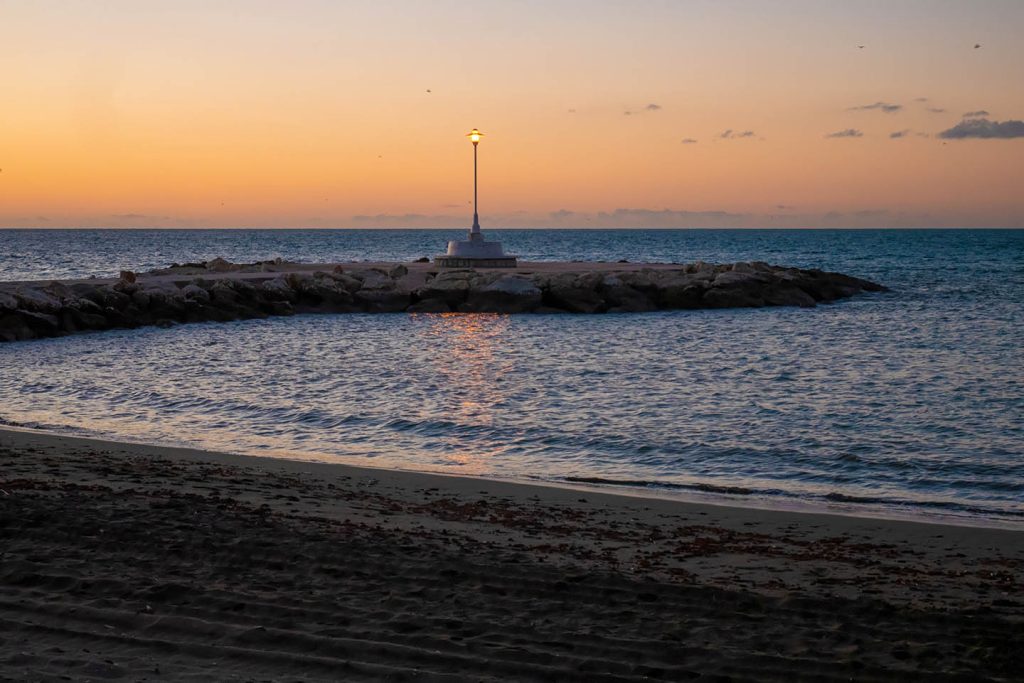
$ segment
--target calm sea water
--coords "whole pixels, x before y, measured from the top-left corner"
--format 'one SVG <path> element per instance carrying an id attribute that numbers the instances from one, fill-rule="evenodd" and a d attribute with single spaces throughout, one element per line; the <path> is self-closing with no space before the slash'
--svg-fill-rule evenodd
<path id="1" fill-rule="evenodd" d="M 753 260 L 837 270 L 882 282 L 894 290 L 817 308 L 678 312 L 606 316 L 376 315 L 313 316 L 104 333 L 0 346 L 0 420 L 102 436 L 242 452 L 486 476 L 554 481 L 595 478 L 629 483 L 633 489 L 688 496 L 734 488 L 726 497 L 758 505 L 791 505 L 893 515 L 960 517 L 973 523 L 1006 523 L 1024 528 L 1024 231 L 495 231 L 511 251 L 530 259 L 717 261 Z M 0 231 L 0 277 L 7 279 L 78 277 L 222 256 L 238 262 L 280 257 L 305 261 L 414 258 L 434 254 L 455 231 Z"/>

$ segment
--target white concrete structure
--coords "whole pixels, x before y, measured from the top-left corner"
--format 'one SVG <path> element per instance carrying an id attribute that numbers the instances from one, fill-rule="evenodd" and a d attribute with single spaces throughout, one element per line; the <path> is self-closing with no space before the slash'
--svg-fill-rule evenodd
<path id="1" fill-rule="evenodd" d="M 516 267 L 517 261 L 515 256 L 506 256 L 500 242 L 485 241 L 477 225 L 469 233 L 468 241 L 449 241 L 446 255 L 435 257 L 435 264 L 445 267 Z"/>
<path id="2" fill-rule="evenodd" d="M 505 267 L 517 267 L 516 257 L 505 255 L 500 242 L 489 242 L 484 239 L 480 229 L 477 207 L 477 146 L 483 134 L 475 128 L 468 135 L 474 147 L 474 214 L 473 225 L 469 232 L 468 239 L 464 241 L 449 241 L 446 255 L 434 258 L 436 265 L 444 267 L 482 267 L 486 268 Z"/>

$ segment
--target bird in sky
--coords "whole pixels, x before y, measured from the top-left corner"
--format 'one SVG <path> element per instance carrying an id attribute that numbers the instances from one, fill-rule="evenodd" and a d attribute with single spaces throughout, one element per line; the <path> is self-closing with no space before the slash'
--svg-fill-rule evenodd
<path id="1" fill-rule="evenodd" d="M 865 45 L 857 45 L 858 49 L 864 49 L 865 47 Z"/>
<path id="2" fill-rule="evenodd" d="M 427 89 L 426 91 L 427 93 L 431 93 L 432 91 L 431 89 Z"/>
<path id="3" fill-rule="evenodd" d="M 974 49 L 978 49 L 982 47 L 981 44 L 977 44 L 977 42 L 974 46 Z"/>

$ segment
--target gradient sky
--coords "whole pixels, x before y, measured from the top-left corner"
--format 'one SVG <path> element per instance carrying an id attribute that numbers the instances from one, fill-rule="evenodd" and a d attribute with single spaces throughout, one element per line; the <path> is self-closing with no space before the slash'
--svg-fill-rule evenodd
<path id="1" fill-rule="evenodd" d="M 472 148 L 462 135 L 475 125 L 487 134 L 481 145 L 481 223 L 487 227 L 862 227 L 911 226 L 1024 227 L 1024 2 L 1017 0 L 760 1 L 710 0 L 397 2 L 323 1 L 0 0 L 0 227 L 465 227 L 471 222 Z"/>

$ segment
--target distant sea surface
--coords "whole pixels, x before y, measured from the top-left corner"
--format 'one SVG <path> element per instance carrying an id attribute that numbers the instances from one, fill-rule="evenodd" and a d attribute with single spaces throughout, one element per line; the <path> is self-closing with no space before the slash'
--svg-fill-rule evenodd
<path id="1" fill-rule="evenodd" d="M 758 309 L 585 316 L 405 315 L 308 316 L 103 333 L 0 345 L 0 422 L 95 436 L 275 456 L 525 480 L 617 482 L 624 490 L 768 506 L 1024 526 L 1024 230 L 623 230 L 565 231 L 497 230 L 487 233 L 525 260 L 756 261 L 840 271 L 886 284 L 893 290 L 812 309 Z M 384 230 L 92 230 L 58 231 L 0 230 L 0 280 L 103 276 L 220 256 L 239 263 L 279 257 L 302 261 L 407 260 L 434 255 L 462 231 Z"/>

